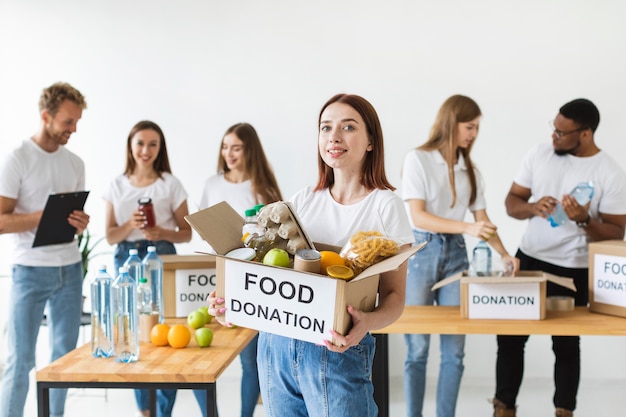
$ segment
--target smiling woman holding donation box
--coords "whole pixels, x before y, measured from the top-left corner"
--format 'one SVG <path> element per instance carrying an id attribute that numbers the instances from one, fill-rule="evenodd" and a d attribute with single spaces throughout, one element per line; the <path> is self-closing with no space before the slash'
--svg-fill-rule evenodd
<path id="1" fill-rule="evenodd" d="M 184 219 L 188 213 L 187 194 L 179 180 L 172 175 L 163 131 L 156 123 L 149 121 L 140 121 L 132 128 L 127 140 L 126 151 L 126 167 L 124 172 L 113 179 L 104 195 L 106 206 L 106 236 L 109 244 L 117 244 L 114 257 L 115 275 L 126 259 L 131 248 L 137 249 L 140 259 L 146 256 L 148 246 L 155 246 L 158 254 L 176 254 L 174 243 L 188 242 L 191 238 L 191 229 Z M 157 390 L 157 417 L 170 417 L 176 395 L 176 390 Z M 154 227 L 146 227 L 147 220 L 144 212 L 138 208 L 138 200 L 149 196 L 152 201 L 156 223 Z M 149 412 L 149 390 L 135 390 L 137 404 L 142 415 L 147 416 Z"/>
<path id="2" fill-rule="evenodd" d="M 333 97 L 323 106 L 319 116 L 318 155 L 319 178 L 316 186 L 303 189 L 290 200 L 304 229 L 313 241 L 342 246 L 356 233 L 363 230 L 377 230 L 405 247 L 414 242 L 410 226 L 400 198 L 393 193 L 394 188 L 387 181 L 384 168 L 384 153 L 382 129 L 376 112 L 369 102 L 356 95 L 339 94 Z M 345 336 L 330 330 L 328 339 L 335 338 L 337 346 L 327 340 L 321 345 L 261 332 L 258 351 L 259 375 L 265 409 L 269 417 L 293 416 L 297 417 L 312 416 L 373 417 L 377 415 L 377 407 L 373 398 L 373 388 L 370 378 L 375 347 L 374 337 L 368 332 L 392 324 L 400 315 L 404 306 L 406 263 L 397 270 L 381 274 L 378 305 L 373 312 L 365 313 L 351 306 L 345 306 L 354 321 L 351 329 Z M 223 323 L 225 308 L 223 299 L 216 299 L 213 294 L 209 299 L 210 313 Z"/>
<path id="3" fill-rule="evenodd" d="M 218 160 L 217 174 L 209 178 L 205 183 L 200 204 L 201 210 L 226 200 L 242 217 L 246 209 L 250 209 L 259 204 L 268 204 L 283 199 L 272 169 L 266 157 L 256 130 L 248 123 L 239 123 L 230 127 L 225 133 L 221 142 Z M 257 358 L 258 335 L 243 350 L 240 355 L 242 367 L 241 396 L 241 417 L 252 417 L 260 392 L 258 379 Z M 206 394 L 202 391 L 194 391 L 203 411 L 203 415 L 207 415 L 204 407 Z"/>

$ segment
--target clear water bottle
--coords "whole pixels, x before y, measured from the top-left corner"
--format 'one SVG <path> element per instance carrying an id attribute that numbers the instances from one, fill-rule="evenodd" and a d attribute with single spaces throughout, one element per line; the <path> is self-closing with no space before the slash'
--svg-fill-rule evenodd
<path id="1" fill-rule="evenodd" d="M 107 272 L 106 265 L 101 265 L 90 284 L 91 308 L 91 327 L 92 331 L 91 344 L 91 349 L 93 357 L 98 357 L 107 358 L 113 356 L 113 323 L 111 297 L 112 278 Z"/>
<path id="2" fill-rule="evenodd" d="M 119 274 L 113 283 L 112 288 L 112 299 L 114 307 L 113 311 L 114 325 L 114 348 L 115 360 L 118 362 L 136 362 L 139 358 L 139 342 L 138 327 L 139 317 L 137 305 L 137 285 L 135 280 L 129 275 L 127 267 L 123 266 L 119 268 Z"/>
<path id="3" fill-rule="evenodd" d="M 473 250 L 473 254 L 469 270 L 469 276 L 482 277 L 487 276 L 491 276 L 492 270 L 492 255 L 491 250 L 485 241 L 480 240 Z"/>
<path id="4" fill-rule="evenodd" d="M 155 246 L 149 246 L 147 249 L 147 253 L 142 262 L 144 276 L 148 279 L 152 292 L 152 313 L 158 313 L 160 323 L 163 323 L 164 319 L 163 285 L 163 263 L 161 259 L 158 255 Z"/>
<path id="5" fill-rule="evenodd" d="M 585 182 L 577 185 L 570 193 L 571 196 L 575 198 L 579 205 L 584 206 L 592 199 L 594 192 L 594 187 L 592 182 Z M 561 203 L 558 203 L 553 214 L 548 217 L 551 227 L 557 227 L 562 225 L 569 221 L 570 221 L 563 209 Z"/>
<path id="6" fill-rule="evenodd" d="M 136 284 L 140 278 L 145 276 L 143 272 L 142 261 L 139 257 L 137 249 L 129 249 L 129 256 L 123 264 L 128 268 L 128 273 L 135 281 Z"/>
<path id="7" fill-rule="evenodd" d="M 152 290 L 147 278 L 143 277 L 139 279 L 138 292 L 138 308 L 140 314 L 151 314 L 153 310 Z"/>

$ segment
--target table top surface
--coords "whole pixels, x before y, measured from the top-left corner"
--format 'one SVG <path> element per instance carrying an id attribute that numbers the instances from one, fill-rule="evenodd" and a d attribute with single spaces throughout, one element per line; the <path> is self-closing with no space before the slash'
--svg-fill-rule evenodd
<path id="1" fill-rule="evenodd" d="M 36 375 L 36 381 L 59 382 L 166 382 L 213 383 L 223 372 L 258 332 L 241 327 L 233 328 L 224 327 L 216 323 L 207 325 L 215 332 L 211 346 L 204 348 L 197 347 L 193 335 L 189 347 L 177 349 L 167 346 L 158 347 L 148 343 L 141 343 L 139 361 L 132 363 L 120 363 L 111 358 L 94 358 L 91 354 L 90 343 L 83 345 L 38 371 Z"/>
<path id="2" fill-rule="evenodd" d="M 460 307 L 438 306 L 406 306 L 400 318 L 392 324 L 372 333 L 393 334 L 489 334 L 512 335 L 526 335 L 537 334 L 570 336 L 575 335 L 610 335 L 622 336 L 626 335 L 626 318 L 606 315 L 590 312 L 587 307 L 577 307 L 571 311 L 547 311 L 545 320 L 508 320 L 486 319 L 465 319 L 460 317 Z"/>

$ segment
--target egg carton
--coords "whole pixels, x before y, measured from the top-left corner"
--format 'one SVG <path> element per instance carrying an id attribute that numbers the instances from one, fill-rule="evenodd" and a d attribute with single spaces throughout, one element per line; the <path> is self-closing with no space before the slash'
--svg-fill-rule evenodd
<path id="1" fill-rule="evenodd" d="M 258 224 L 265 229 L 265 237 L 276 242 L 278 247 L 282 247 L 293 256 L 299 249 L 314 249 L 314 246 L 310 239 L 301 226 L 298 218 L 293 208 L 289 202 L 280 201 L 266 205 L 262 208 L 258 215 Z"/>

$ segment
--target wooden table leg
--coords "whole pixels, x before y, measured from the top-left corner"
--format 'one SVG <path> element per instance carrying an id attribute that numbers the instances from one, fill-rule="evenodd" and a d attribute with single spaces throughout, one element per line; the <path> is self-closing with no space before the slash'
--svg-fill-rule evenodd
<path id="1" fill-rule="evenodd" d="M 374 334 L 376 341 L 376 348 L 373 362 L 372 375 L 372 381 L 374 388 L 374 399 L 378 407 L 378 417 L 389 417 L 389 373 L 388 358 L 389 354 L 388 349 L 388 334 Z"/>

